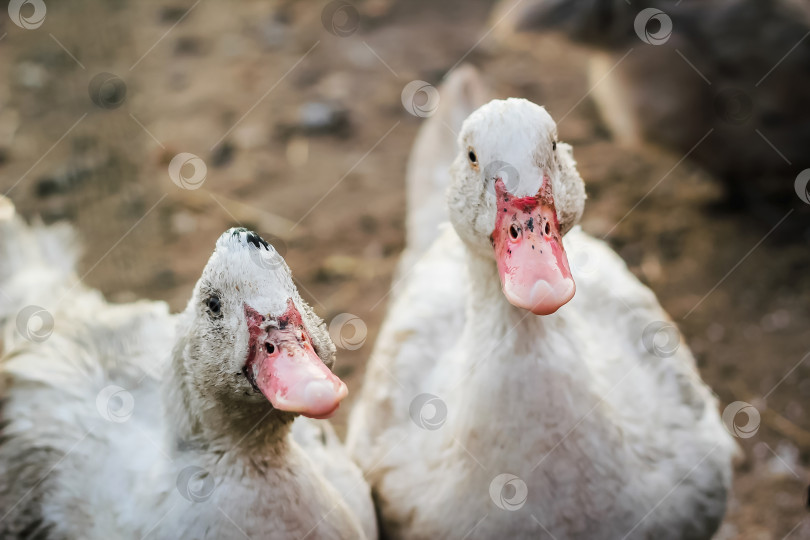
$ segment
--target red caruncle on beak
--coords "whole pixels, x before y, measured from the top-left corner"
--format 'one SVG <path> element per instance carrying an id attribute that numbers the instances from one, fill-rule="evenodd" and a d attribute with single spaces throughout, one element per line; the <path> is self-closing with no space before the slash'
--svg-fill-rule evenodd
<path id="1" fill-rule="evenodd" d="M 563 244 L 549 177 L 545 176 L 537 194 L 533 196 L 517 197 L 508 192 L 502 178 L 497 178 L 495 184 L 497 211 L 495 227 L 490 238 L 494 250 L 503 292 L 510 303 L 539 315 L 550 315 L 574 297 L 575 286 Z"/>
<path id="2" fill-rule="evenodd" d="M 312 341 L 303 323 L 301 315 L 293 303 L 292 299 L 288 299 L 287 310 L 272 323 L 267 325 L 267 318 L 246 304 L 244 308 L 250 336 L 248 358 L 244 370 L 249 380 L 272 404 L 276 409 L 297 413 L 314 418 L 327 418 L 332 416 L 348 393 L 346 384 L 331 372 L 314 350 Z"/>

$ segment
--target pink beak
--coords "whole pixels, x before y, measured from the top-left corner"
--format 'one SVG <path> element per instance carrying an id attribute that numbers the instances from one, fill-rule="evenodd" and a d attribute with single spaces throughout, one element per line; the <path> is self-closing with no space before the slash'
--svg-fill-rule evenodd
<path id="1" fill-rule="evenodd" d="M 264 395 L 276 409 L 298 413 L 313 418 L 327 418 L 333 415 L 338 408 L 340 402 L 348 393 L 347 387 L 323 362 L 314 350 L 311 339 L 304 326 L 299 312 L 289 298 L 287 310 L 277 320 L 277 325 L 266 329 L 262 327 L 266 318 L 247 305 L 244 306 L 249 328 L 250 340 L 248 360 L 245 366 L 245 372 L 248 378 Z"/>
<path id="2" fill-rule="evenodd" d="M 502 179 L 498 178 L 495 184 L 498 212 L 495 227 L 490 238 L 494 249 L 503 292 L 510 303 L 538 315 L 547 315 L 553 313 L 573 298 L 575 291 L 575 285 L 563 246 L 549 178 L 545 177 L 542 185 L 536 196 L 518 198 L 508 192 Z"/>

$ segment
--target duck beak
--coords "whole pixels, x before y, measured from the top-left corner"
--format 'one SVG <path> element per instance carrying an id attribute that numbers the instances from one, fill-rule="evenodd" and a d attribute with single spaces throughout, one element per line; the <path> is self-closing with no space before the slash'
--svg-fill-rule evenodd
<path id="1" fill-rule="evenodd" d="M 314 350 L 311 339 L 303 324 L 300 313 L 289 298 L 287 311 L 275 320 L 277 324 L 269 328 L 262 328 L 265 318 L 246 304 L 245 309 L 250 335 L 250 346 L 248 358 L 244 371 L 250 381 L 272 404 L 275 409 L 302 414 L 309 417 L 321 419 L 331 417 L 338 408 L 340 402 L 348 393 L 347 387 L 324 363 Z"/>
<path id="2" fill-rule="evenodd" d="M 563 245 L 552 194 L 550 179 L 546 176 L 536 196 L 516 197 L 508 192 L 502 179 L 498 178 L 495 184 L 498 212 L 495 227 L 490 237 L 494 250 L 503 292 L 510 303 L 538 315 L 552 314 L 574 297 L 575 285 Z"/>

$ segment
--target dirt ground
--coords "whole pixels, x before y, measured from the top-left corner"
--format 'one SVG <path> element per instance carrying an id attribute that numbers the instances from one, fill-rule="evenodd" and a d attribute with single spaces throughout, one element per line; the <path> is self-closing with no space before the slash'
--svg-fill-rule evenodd
<path id="1" fill-rule="evenodd" d="M 51 3 L 43 26 L 26 31 L 0 16 L 0 187 L 26 216 L 74 222 L 86 247 L 80 271 L 84 280 L 117 302 L 142 297 L 166 300 L 174 310 L 182 309 L 219 233 L 236 223 L 251 227 L 275 242 L 294 272 L 303 295 L 328 322 L 341 313 L 353 313 L 367 325 L 366 343 L 357 350 L 340 350 L 337 371 L 355 394 L 386 308 L 392 273 L 404 243 L 404 167 L 421 120 L 404 110 L 399 97 L 405 84 L 417 78 L 434 84 L 462 58 L 478 67 L 499 96 L 522 96 L 544 105 L 559 122 L 560 139 L 572 144 L 590 197 L 582 225 L 588 232 L 608 240 L 639 278 L 655 291 L 693 349 L 703 376 L 725 405 L 738 400 L 754 404 L 762 418 L 755 436 L 739 440 L 744 456 L 738 466 L 728 516 L 719 537 L 752 540 L 810 537 L 807 503 L 810 478 L 810 422 L 805 411 L 810 395 L 810 278 L 807 233 L 785 234 L 743 213 L 717 210 L 722 196 L 718 183 L 687 161 L 655 149 L 624 149 L 611 140 L 589 99 L 585 69 L 588 53 L 554 37 L 535 38 L 523 47 L 498 44 L 488 31 L 489 2 L 358 1 L 359 30 L 343 38 L 325 30 L 321 3 L 179 1 L 167 5 L 154 2 L 77 0 L 70 5 Z M 204 184 L 197 190 L 178 189 L 166 172 L 171 158 L 181 151 L 196 154 L 208 165 Z M 102 74 L 108 92 L 92 102 L 92 80 Z M 331 117 L 319 125 L 314 104 L 325 104 Z M 342 430 L 348 405 L 335 420 Z"/>

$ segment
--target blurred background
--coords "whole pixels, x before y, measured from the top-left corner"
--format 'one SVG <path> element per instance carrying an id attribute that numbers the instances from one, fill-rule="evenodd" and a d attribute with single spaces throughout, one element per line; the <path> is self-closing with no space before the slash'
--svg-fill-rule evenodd
<path id="1" fill-rule="evenodd" d="M 464 63 L 476 66 L 495 97 L 524 97 L 546 106 L 558 123 L 560 139 L 573 145 L 589 198 L 582 224 L 586 231 L 611 243 L 638 277 L 656 292 L 695 354 L 703 376 L 725 405 L 741 400 L 760 412 L 739 441 L 744 454 L 737 467 L 733 495 L 720 537 L 759 540 L 809 537 L 810 425 L 806 412 L 810 398 L 810 235 L 807 228 L 810 145 L 810 45 L 807 9 L 801 2 L 748 0 L 662 2 L 584 0 L 519 2 L 395 0 L 320 2 L 74 0 L 62 2 L 12 0 L 0 21 L 0 189 L 28 219 L 73 222 L 85 246 L 80 276 L 115 302 L 152 297 L 182 310 L 219 233 L 238 224 L 260 231 L 286 257 L 303 295 L 327 322 L 354 320 L 336 340 L 340 346 L 336 371 L 356 394 L 390 296 L 392 276 L 404 243 L 405 170 L 411 145 L 425 118 L 403 106 L 403 89 L 414 80 L 438 87 L 448 71 Z M 342 431 L 349 406 L 334 421 Z"/>

